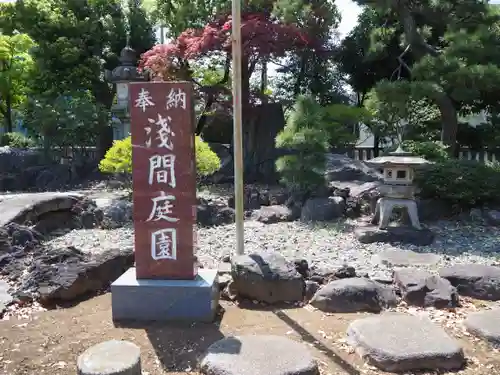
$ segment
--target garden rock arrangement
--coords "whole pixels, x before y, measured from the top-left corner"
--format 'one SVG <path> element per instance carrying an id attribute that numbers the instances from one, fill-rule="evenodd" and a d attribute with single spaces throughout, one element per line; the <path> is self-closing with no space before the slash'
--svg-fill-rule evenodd
<path id="1" fill-rule="evenodd" d="M 0 209 L 3 215 L 0 230 L 0 272 L 6 281 L 2 282 L 0 305 L 2 311 L 10 302 L 29 301 L 35 299 L 47 305 L 62 300 L 70 301 L 105 288 L 134 263 L 133 246 L 107 249 L 99 254 L 86 253 L 72 246 L 51 247 L 44 241 L 48 238 L 74 229 L 93 228 L 99 226 L 105 216 L 95 203 L 78 194 L 43 193 L 6 197 L 0 203 Z"/>

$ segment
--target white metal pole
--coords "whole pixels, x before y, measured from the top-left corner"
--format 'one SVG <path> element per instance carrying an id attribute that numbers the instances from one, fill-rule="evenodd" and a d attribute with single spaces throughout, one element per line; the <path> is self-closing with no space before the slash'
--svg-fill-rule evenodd
<path id="1" fill-rule="evenodd" d="M 244 198 L 243 191 L 243 153 L 242 130 L 242 103 L 241 98 L 242 94 L 241 79 L 242 44 L 241 41 L 241 0 L 232 0 L 232 74 L 233 96 L 233 121 L 234 143 L 233 149 L 234 151 L 234 182 L 235 206 L 236 240 L 237 238 L 236 254 L 240 255 L 244 254 L 244 207 L 243 202 Z"/>

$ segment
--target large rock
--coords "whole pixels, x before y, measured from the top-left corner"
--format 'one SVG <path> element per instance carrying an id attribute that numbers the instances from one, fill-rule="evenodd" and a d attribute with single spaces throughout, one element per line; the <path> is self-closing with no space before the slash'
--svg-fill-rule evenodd
<path id="1" fill-rule="evenodd" d="M 461 264 L 443 268 L 439 271 L 439 275 L 444 278 L 449 280 L 453 286 L 455 286 L 460 294 L 484 300 L 500 300 L 500 267 L 477 264 Z"/>
<path id="2" fill-rule="evenodd" d="M 334 196 L 335 197 L 319 198 L 311 198 L 306 201 L 301 211 L 300 220 L 304 222 L 325 221 L 333 220 L 342 217 L 345 211 L 346 205 L 345 201 L 342 197 Z"/>
<path id="3" fill-rule="evenodd" d="M 206 354 L 202 360 L 200 366 L 201 373 L 208 375 L 319 375 L 318 365 L 306 346 L 285 337 L 266 335 L 253 335 L 249 336 L 230 337 L 217 341 L 209 347 Z"/>
<path id="4" fill-rule="evenodd" d="M 392 288 L 384 286 L 376 282 L 366 278 L 359 278 L 347 278 L 332 281 L 318 290 L 310 302 L 311 305 L 325 312 L 342 313 L 346 313 L 363 311 L 374 312 L 379 312 L 385 307 L 392 306 L 397 303 L 397 298 Z"/>
<path id="5" fill-rule="evenodd" d="M 491 310 L 482 311 L 469 314 L 464 322 L 464 324 L 468 331 L 475 335 L 484 339 L 494 344 L 500 344 L 500 309 L 496 308 Z"/>
<path id="6" fill-rule="evenodd" d="M 432 306 L 438 308 L 456 307 L 459 303 L 458 293 L 448 280 L 420 269 L 414 268 L 402 268 L 394 271 L 394 282 L 399 288 L 405 301 L 410 305 L 423 306 L 427 307 Z"/>
<path id="7" fill-rule="evenodd" d="M 232 273 L 234 288 L 239 296 L 268 303 L 272 303 L 298 301 L 302 301 L 304 295 L 305 283 L 303 278 L 296 269 L 294 264 L 288 261 L 278 253 L 263 253 L 261 254 L 240 255 L 232 259 Z"/>
<path id="8" fill-rule="evenodd" d="M 86 199 L 83 195 L 75 193 L 59 193 L 47 192 L 45 193 L 35 193 L 19 194 L 2 197 L 0 204 L 0 227 L 12 222 L 20 223 L 33 222 L 37 221 L 39 217 L 50 212 L 59 211 L 69 211 L 79 203 Z"/>
<path id="9" fill-rule="evenodd" d="M 465 362 L 463 350 L 456 341 L 446 334 L 444 330 L 427 319 L 403 314 L 383 314 L 383 315 L 356 320 L 350 324 L 347 332 L 349 344 L 355 347 L 357 352 L 371 363 L 384 371 L 393 372 L 400 372 L 424 370 L 456 370 L 461 368 Z"/>
<path id="10" fill-rule="evenodd" d="M 418 246 L 427 246 L 433 243 L 434 237 L 434 233 L 427 229 L 418 230 L 411 227 L 390 227 L 386 229 L 380 229 L 374 226 L 366 226 L 355 229 L 354 233 L 359 242 L 366 244 L 375 242 L 384 243 L 395 243 L 412 244 Z"/>
<path id="11" fill-rule="evenodd" d="M 134 255 L 133 248 L 117 248 L 107 250 L 95 255 L 83 252 L 73 247 L 59 248 L 52 248 L 41 244 L 38 240 L 39 234 L 33 233 L 30 240 L 28 236 L 23 244 L 12 245 L 9 252 L 0 254 L 0 274 L 12 283 L 12 296 L 29 296 L 44 303 L 60 300 L 73 300 L 104 289 L 134 263 Z M 26 232 L 31 229 L 25 228 Z"/>

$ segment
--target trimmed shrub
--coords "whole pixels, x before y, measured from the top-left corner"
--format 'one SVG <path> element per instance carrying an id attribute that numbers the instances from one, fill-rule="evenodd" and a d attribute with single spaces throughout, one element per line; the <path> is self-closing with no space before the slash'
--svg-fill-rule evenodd
<path id="1" fill-rule="evenodd" d="M 112 147 L 107 152 L 104 159 L 99 163 L 99 170 L 104 173 L 117 174 L 132 174 L 132 147 L 131 138 L 130 136 L 122 140 L 115 141 Z M 195 140 L 196 160 L 197 172 L 198 176 L 206 176 L 215 173 L 220 167 L 220 160 L 216 153 L 211 150 L 210 146 L 197 136 Z"/>
<path id="2" fill-rule="evenodd" d="M 30 138 L 27 137 L 21 133 L 15 132 L 11 132 L 9 133 L 5 133 L 1 135 L 0 140 L 0 146 L 9 146 L 15 148 L 24 149 L 29 148 L 35 146 L 35 142 Z"/>
<path id="3" fill-rule="evenodd" d="M 427 160 L 437 162 L 441 162 L 449 159 L 449 155 L 446 147 L 442 142 L 434 141 L 426 141 L 422 142 L 409 140 L 407 141 L 403 141 L 403 148 L 407 151 L 411 152 L 426 159 Z"/>
<path id="4" fill-rule="evenodd" d="M 498 194 L 498 188 L 500 185 L 500 166 L 497 164 L 483 164 L 475 161 L 457 160 L 454 159 L 436 163 L 418 172 L 415 180 L 419 188 L 421 189 L 419 195 L 423 198 L 435 198 L 445 201 L 459 209 L 463 209 L 478 206 L 500 203 L 500 197 Z"/>

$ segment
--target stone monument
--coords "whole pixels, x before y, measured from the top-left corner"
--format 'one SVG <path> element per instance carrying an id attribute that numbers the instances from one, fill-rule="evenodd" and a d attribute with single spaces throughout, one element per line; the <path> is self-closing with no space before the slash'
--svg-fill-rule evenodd
<path id="1" fill-rule="evenodd" d="M 196 214 L 196 171 L 194 139 L 194 107 L 191 82 L 142 82 L 129 84 L 131 118 L 133 186 L 135 245 L 135 266 L 127 271 L 111 285 L 113 320 L 177 320 L 210 321 L 214 319 L 218 301 L 217 270 L 197 269 L 194 255 Z"/>
<path id="2" fill-rule="evenodd" d="M 401 145 L 394 152 L 366 161 L 366 165 L 381 171 L 383 178 L 383 183 L 378 189 L 381 195 L 377 202 L 374 216 L 371 223 L 378 226 L 378 228 L 364 228 L 364 236 L 359 235 L 359 231 L 357 232 L 359 241 L 367 241 L 366 233 L 370 232 L 372 237 L 378 241 L 383 238 L 390 242 L 408 242 L 418 244 L 426 244 L 433 241 L 433 237 L 428 230 L 422 228 L 418 215 L 418 207 L 415 198 L 416 188 L 413 183 L 416 170 L 430 164 L 426 159 L 416 156 L 409 152 L 404 151 Z M 390 227 L 389 225 L 391 216 L 395 208 L 403 208 L 407 210 L 411 225 L 408 227 Z"/>

